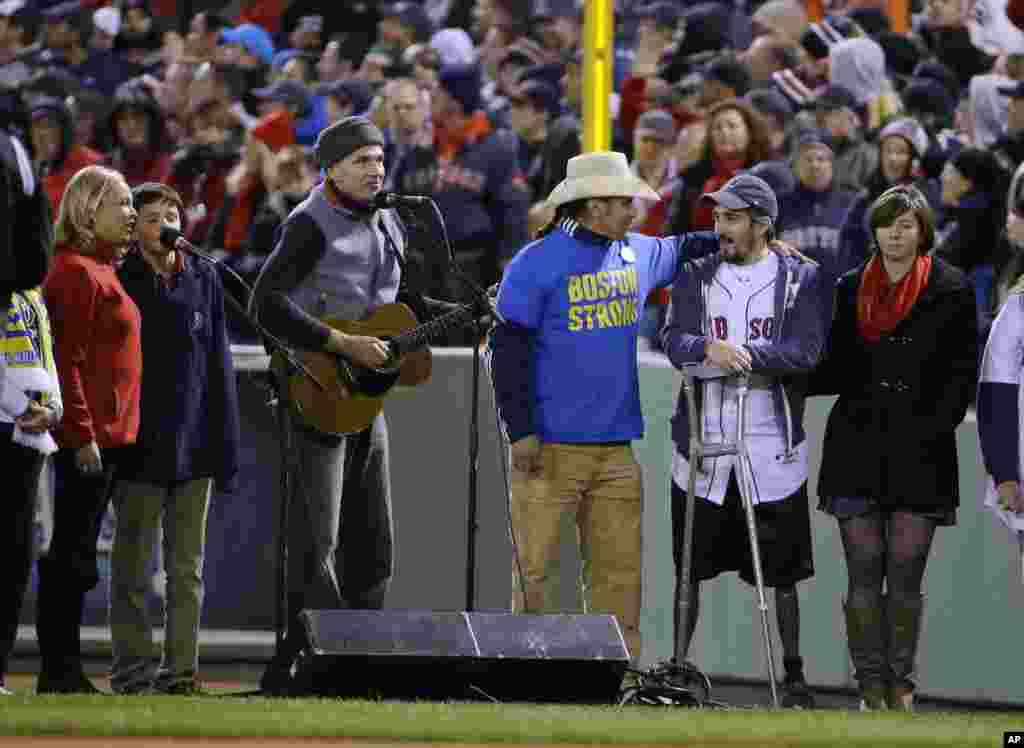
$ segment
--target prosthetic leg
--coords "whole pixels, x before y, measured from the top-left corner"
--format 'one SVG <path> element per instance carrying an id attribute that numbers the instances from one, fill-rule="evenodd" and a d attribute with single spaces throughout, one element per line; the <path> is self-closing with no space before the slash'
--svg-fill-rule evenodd
<path id="1" fill-rule="evenodd" d="M 703 424 L 697 405 L 696 381 L 733 377 L 719 368 L 702 365 L 691 365 L 682 368 L 683 388 L 687 401 L 690 428 L 689 473 L 681 565 L 676 586 L 675 602 L 678 611 L 675 635 L 675 662 L 686 674 L 687 670 L 696 671 L 695 667 L 685 664 L 685 655 L 689 648 L 691 633 L 687 624 L 693 603 L 691 599 L 692 543 L 697 473 L 701 468 L 703 458 L 730 455 L 737 455 L 737 481 L 746 517 L 758 599 L 773 706 L 779 708 L 779 698 L 775 675 L 773 643 L 771 635 L 752 495 L 752 478 L 748 450 L 744 436 L 746 432 L 746 399 L 749 389 L 749 379 L 744 375 L 737 376 L 738 396 L 737 433 L 734 442 L 705 442 L 703 438 Z"/>

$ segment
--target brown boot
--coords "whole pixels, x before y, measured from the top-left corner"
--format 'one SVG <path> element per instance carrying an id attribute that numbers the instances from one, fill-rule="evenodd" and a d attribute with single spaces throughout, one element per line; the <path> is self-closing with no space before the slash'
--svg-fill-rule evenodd
<path id="1" fill-rule="evenodd" d="M 858 683 L 861 697 L 860 707 L 861 711 L 872 711 L 886 708 L 886 688 L 887 674 L 883 596 L 879 595 L 876 604 L 861 606 L 844 605 L 849 650 L 855 671 L 854 676 Z"/>
<path id="2" fill-rule="evenodd" d="M 915 599 L 900 599 L 888 598 L 886 609 L 888 628 L 888 661 L 891 672 L 891 679 L 886 696 L 889 709 L 913 712 L 915 683 L 915 665 L 923 605 L 923 597 L 919 596 Z"/>

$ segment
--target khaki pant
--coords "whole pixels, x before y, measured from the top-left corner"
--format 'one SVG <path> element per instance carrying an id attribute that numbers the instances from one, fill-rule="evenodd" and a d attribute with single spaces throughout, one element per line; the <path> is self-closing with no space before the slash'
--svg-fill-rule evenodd
<path id="1" fill-rule="evenodd" d="M 555 598 L 562 518 L 568 513 L 575 524 L 583 569 L 583 596 L 585 612 L 615 614 L 633 660 L 642 654 L 639 625 L 642 597 L 642 478 L 630 445 L 589 445 L 547 443 L 541 447 L 542 472 L 534 477 L 512 470 L 512 518 L 523 580 L 514 579 L 514 611 L 530 613 L 560 613 Z"/>
<path id="2" fill-rule="evenodd" d="M 208 510 L 212 487 L 212 479 L 198 479 L 179 483 L 155 485 L 149 483 L 118 481 L 113 498 L 116 515 L 116 532 L 112 553 L 111 601 L 110 612 L 113 649 L 112 685 L 116 688 L 150 680 L 156 675 L 151 624 L 146 609 L 146 594 L 149 584 L 145 569 L 163 520 L 163 555 L 167 581 L 165 612 L 165 638 L 162 671 L 172 678 L 195 677 L 198 664 L 198 638 L 203 595 L 203 565 Z"/>

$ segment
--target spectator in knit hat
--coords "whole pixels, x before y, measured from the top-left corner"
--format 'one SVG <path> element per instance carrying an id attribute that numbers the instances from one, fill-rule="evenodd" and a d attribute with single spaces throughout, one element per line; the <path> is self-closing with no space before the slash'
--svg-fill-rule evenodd
<path id="1" fill-rule="evenodd" d="M 708 108 L 719 102 L 744 96 L 750 89 L 752 85 L 751 74 L 744 64 L 736 57 L 730 54 L 723 54 L 707 65 L 703 72 L 703 82 L 700 98 L 701 106 Z"/>
<path id="2" fill-rule="evenodd" d="M 913 184 L 921 191 L 933 211 L 939 214 L 941 206 L 939 185 L 936 180 L 927 178 L 920 172 L 920 162 L 927 152 L 929 145 L 928 135 L 918 121 L 908 117 L 903 117 L 892 121 L 881 130 L 877 139 L 878 167 L 851 205 L 840 232 L 840 253 L 847 270 L 860 266 L 872 252 L 872 233 L 867 223 L 870 205 L 888 188 L 900 184 Z"/>
<path id="3" fill-rule="evenodd" d="M 780 211 L 776 231 L 778 238 L 792 245 L 802 253 L 820 263 L 823 271 L 837 277 L 844 263 L 839 255 L 839 232 L 846 214 L 855 197 L 855 192 L 837 187 L 834 154 L 829 134 L 821 130 L 811 130 L 801 134 L 797 142 L 792 161 L 792 169 L 796 179 L 796 187 L 780 203 Z"/>
<path id="4" fill-rule="evenodd" d="M 926 78 L 912 79 L 901 95 L 905 112 L 909 116 L 918 120 L 929 135 L 930 143 L 928 151 L 921 162 L 922 171 L 930 178 L 938 178 L 946 161 L 967 143 L 967 138 L 953 130 L 956 103 L 942 84 L 936 80 Z"/>
<path id="5" fill-rule="evenodd" d="M 560 98 L 557 88 L 543 80 L 531 79 L 524 82 L 510 97 L 507 119 L 509 127 L 518 137 L 518 165 L 530 189 L 531 201 L 540 199 L 544 169 L 543 156 L 543 147 L 548 138 L 550 122 L 560 114 Z"/>
<path id="6" fill-rule="evenodd" d="M 912 76 L 912 81 L 930 80 L 941 84 L 955 101 L 962 95 L 958 77 L 946 64 L 933 60 L 926 60 L 919 63 L 914 69 Z"/>
<path id="7" fill-rule="evenodd" d="M 940 62 L 948 66 L 958 77 L 960 90 L 966 89 L 973 76 L 990 72 L 996 59 L 974 45 L 967 24 L 968 0 L 941 0 L 927 3 L 925 7 L 924 24 L 917 30 L 921 39 L 932 55 Z"/>
<path id="8" fill-rule="evenodd" d="M 834 154 L 834 172 L 838 187 L 858 191 L 863 188 L 878 168 L 878 150 L 875 144 L 865 141 L 863 122 L 859 114 L 856 99 L 847 89 L 836 85 L 829 85 L 814 100 L 813 107 L 815 126 L 828 132 Z"/>
<path id="9" fill-rule="evenodd" d="M 931 134 L 952 126 L 956 103 L 947 90 L 940 82 L 930 79 L 918 79 L 912 78 L 901 94 L 901 97 L 906 114 L 918 120 Z"/>
<path id="10" fill-rule="evenodd" d="M 965 272 L 974 289 L 979 318 L 979 330 L 983 330 L 992 315 L 994 307 L 994 288 L 998 250 L 1004 227 L 1006 211 L 1006 199 L 1010 175 L 1001 168 L 995 156 L 987 150 L 969 146 L 962 149 L 946 163 L 941 176 L 941 194 L 945 223 L 936 241 L 935 254 Z"/>
<path id="11" fill-rule="evenodd" d="M 473 66 L 451 66 L 442 68 L 439 75 L 439 86 L 432 96 L 432 110 L 440 169 L 434 195 L 448 226 L 449 236 L 459 264 L 480 286 L 489 286 L 498 280 L 500 269 L 524 243 L 529 192 L 518 166 L 518 152 L 515 134 L 508 130 L 494 129 L 484 111 L 479 67 Z M 446 295 L 451 298 L 467 298 L 465 289 L 450 286 Z"/>
<path id="12" fill-rule="evenodd" d="M 853 94 L 866 128 L 869 132 L 877 130 L 900 111 L 900 101 L 887 74 L 885 54 L 878 42 L 866 37 L 843 40 L 829 49 L 829 83 L 844 87 Z"/>
<path id="13" fill-rule="evenodd" d="M 799 68 L 800 75 L 809 85 L 814 86 L 827 83 L 829 76 L 829 51 L 838 42 L 863 35 L 863 30 L 847 17 L 842 15 L 829 15 L 820 21 L 809 24 L 801 35 L 799 41 L 806 58 Z"/>

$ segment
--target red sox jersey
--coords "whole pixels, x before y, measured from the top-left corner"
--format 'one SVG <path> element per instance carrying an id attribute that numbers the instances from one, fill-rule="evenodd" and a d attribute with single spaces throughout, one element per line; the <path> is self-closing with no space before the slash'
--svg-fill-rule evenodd
<path id="1" fill-rule="evenodd" d="M 774 252 L 767 252 L 764 258 L 750 265 L 739 265 L 723 262 L 706 290 L 706 307 L 705 332 L 711 339 L 726 341 L 737 346 L 756 346 L 771 343 L 775 335 L 775 291 L 779 270 L 779 258 Z M 806 442 L 796 447 L 787 459 L 784 429 L 785 415 L 777 413 L 773 391 L 779 386 L 777 382 L 754 376 L 746 398 L 746 442 L 750 457 L 752 480 L 752 500 L 756 503 L 782 500 L 792 494 L 806 481 L 808 473 Z M 734 441 L 738 422 L 738 394 L 735 378 L 698 382 L 703 391 L 701 418 L 704 442 Z M 705 459 L 697 476 L 696 495 L 721 505 L 737 458 L 732 455 Z M 689 462 L 677 449 L 673 461 L 673 479 L 681 488 L 689 485 Z"/>

